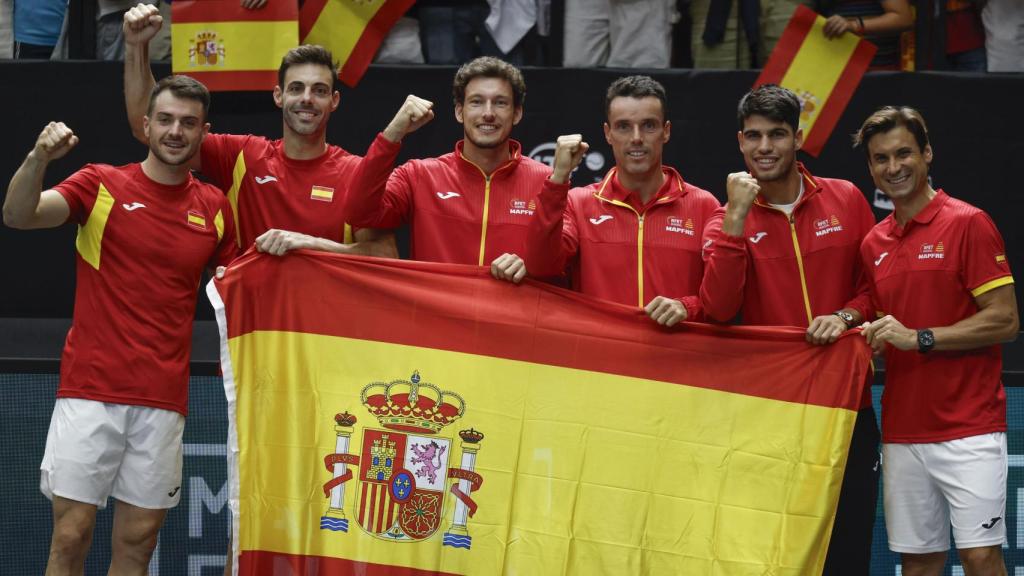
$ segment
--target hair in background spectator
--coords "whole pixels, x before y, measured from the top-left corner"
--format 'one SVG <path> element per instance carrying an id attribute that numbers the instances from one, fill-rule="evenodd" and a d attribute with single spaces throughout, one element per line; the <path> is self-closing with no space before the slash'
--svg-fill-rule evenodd
<path id="1" fill-rule="evenodd" d="M 170 91 L 176 98 L 193 100 L 201 103 L 205 120 L 208 115 L 210 103 L 210 93 L 204 84 L 190 77 L 182 75 L 172 75 L 163 78 L 156 84 L 151 92 L 147 111 L 147 115 L 152 115 L 155 101 L 160 94 L 165 91 Z"/>
<path id="2" fill-rule="evenodd" d="M 742 97 L 737 108 L 737 121 L 740 132 L 744 129 L 745 120 L 750 117 L 756 115 L 762 116 L 776 122 L 781 122 L 790 126 L 795 134 L 799 128 L 800 113 L 802 107 L 799 98 L 790 90 L 775 84 L 765 84 L 755 88 Z"/>
<path id="3" fill-rule="evenodd" d="M 460 105 L 464 103 L 465 93 L 466 88 L 473 79 L 482 77 L 503 79 L 510 83 L 513 90 L 513 103 L 516 108 L 523 107 L 526 95 L 526 85 L 521 71 L 515 66 L 497 58 L 489 56 L 483 56 L 474 59 L 462 65 L 454 76 L 452 92 L 454 105 Z"/>
<path id="4" fill-rule="evenodd" d="M 854 148 L 863 147 L 865 154 L 869 154 L 867 144 L 871 138 L 878 134 L 882 134 L 901 126 L 906 128 L 914 137 L 919 147 L 919 151 L 923 152 L 929 144 L 929 140 L 925 121 L 919 112 L 913 108 L 905 106 L 896 107 L 892 106 L 884 106 L 873 113 L 865 120 L 858 132 L 853 135 Z"/>
<path id="5" fill-rule="evenodd" d="M 663 85 L 649 76 L 641 75 L 635 75 L 620 78 L 611 83 L 606 93 L 605 104 L 606 117 L 610 116 L 610 108 L 612 100 L 618 97 L 627 97 L 638 98 L 653 97 L 658 98 L 661 103 L 662 115 L 663 120 L 668 117 L 667 96 Z"/>
<path id="6" fill-rule="evenodd" d="M 329 50 L 319 45 L 305 44 L 292 49 L 287 52 L 282 59 L 278 72 L 278 85 L 284 88 L 286 71 L 293 65 L 309 64 L 322 65 L 330 70 L 333 79 L 337 79 L 338 75 L 338 66 Z"/>

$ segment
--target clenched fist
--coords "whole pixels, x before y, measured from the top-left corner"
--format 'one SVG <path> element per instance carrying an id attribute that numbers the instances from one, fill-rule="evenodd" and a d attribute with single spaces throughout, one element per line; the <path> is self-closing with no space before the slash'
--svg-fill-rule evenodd
<path id="1" fill-rule="evenodd" d="M 125 12 L 123 30 L 126 44 L 146 44 L 155 36 L 162 26 L 162 18 L 157 7 L 149 4 L 139 4 Z"/>
<path id="2" fill-rule="evenodd" d="M 737 172 L 727 175 L 727 207 L 725 217 L 722 224 L 722 231 L 726 234 L 732 236 L 742 236 L 745 219 L 760 190 L 760 186 L 754 176 L 747 172 Z"/>
<path id="3" fill-rule="evenodd" d="M 581 134 L 572 134 L 570 135 L 562 135 L 557 138 L 553 164 L 553 172 L 550 178 L 551 182 L 562 184 L 567 182 L 571 173 L 581 162 L 589 148 L 588 144 L 583 141 Z"/>
<path id="4" fill-rule="evenodd" d="M 50 122 L 39 135 L 32 153 L 41 161 L 48 162 L 62 157 L 68 153 L 79 141 L 78 137 L 63 122 Z"/>
<path id="5" fill-rule="evenodd" d="M 391 142 L 398 142 L 408 135 L 431 121 L 435 117 L 432 108 L 433 102 L 409 94 L 392 120 L 383 132 L 384 137 Z"/>

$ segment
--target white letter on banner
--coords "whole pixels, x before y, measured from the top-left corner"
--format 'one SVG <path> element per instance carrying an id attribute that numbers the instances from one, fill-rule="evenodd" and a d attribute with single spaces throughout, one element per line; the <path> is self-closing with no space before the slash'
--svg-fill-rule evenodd
<path id="1" fill-rule="evenodd" d="M 190 477 L 189 482 L 189 538 L 201 538 L 203 530 L 202 506 L 204 506 L 213 514 L 219 513 L 227 503 L 228 494 L 226 481 L 215 496 L 202 477 Z"/>

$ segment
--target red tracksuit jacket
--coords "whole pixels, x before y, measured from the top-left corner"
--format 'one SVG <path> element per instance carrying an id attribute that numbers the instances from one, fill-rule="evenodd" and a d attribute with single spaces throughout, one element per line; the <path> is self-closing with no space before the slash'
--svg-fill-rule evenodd
<path id="1" fill-rule="evenodd" d="M 583 293 L 624 304 L 642 307 L 659 295 L 679 299 L 686 307 L 689 321 L 701 318 L 698 290 L 703 273 L 701 241 L 705 223 L 720 204 L 709 192 L 685 183 L 677 171 L 664 166 L 665 182 L 654 198 L 642 207 L 634 194 L 619 185 L 614 167 L 600 183 L 574 189 L 545 180 L 538 202 L 538 211 L 530 225 L 526 262 L 527 270 L 534 276 L 553 276 L 562 274 L 568 264 L 571 268 L 574 288 Z"/>
<path id="2" fill-rule="evenodd" d="M 488 176 L 462 155 L 462 141 L 458 142 L 454 152 L 435 158 L 411 160 L 394 170 L 384 186 L 363 184 L 385 181 L 380 174 L 359 172 L 347 198 L 347 216 L 354 226 L 373 228 L 393 228 L 410 223 L 411 259 L 436 262 L 486 265 L 505 252 L 524 255 L 527 229 L 536 208 L 535 196 L 551 172 L 551 167 L 521 155 L 519 142 L 509 140 L 511 159 Z M 376 149 L 391 156 L 390 162 L 363 162 L 362 166 L 370 170 L 391 169 L 401 146 L 379 136 L 367 155 L 369 159 Z"/>
<path id="3" fill-rule="evenodd" d="M 741 312 L 744 325 L 782 325 L 807 327 L 813 318 L 844 308 L 857 309 L 865 319 L 872 319 L 868 284 L 862 270 L 859 249 L 862 240 L 875 223 L 871 210 L 859 188 L 847 181 L 813 177 L 802 165 L 797 164 L 804 183 L 804 194 L 790 216 L 767 204 L 759 195 L 746 218 L 743 238 L 725 235 L 720 230 L 726 208 L 719 209 L 705 228 L 704 245 L 705 270 L 700 295 L 705 314 L 711 319 L 726 322 Z"/>

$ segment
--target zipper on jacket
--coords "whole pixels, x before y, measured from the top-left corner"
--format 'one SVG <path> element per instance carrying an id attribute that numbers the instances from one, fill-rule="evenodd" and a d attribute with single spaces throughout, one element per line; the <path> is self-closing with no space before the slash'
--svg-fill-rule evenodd
<path id="1" fill-rule="evenodd" d="M 638 307 L 644 308 L 644 295 L 643 260 L 644 228 L 644 214 L 637 213 L 638 219 L 637 249 L 638 265 L 637 277 L 638 283 Z"/>
<path id="2" fill-rule="evenodd" d="M 476 168 L 484 178 L 485 182 L 481 228 L 478 262 L 479 267 L 485 265 L 484 259 L 486 248 L 486 241 L 489 213 L 489 198 L 492 178 L 500 171 L 513 165 L 512 160 L 499 167 L 490 175 L 486 174 L 482 168 L 462 155 L 460 154 L 461 158 Z"/>
<path id="3" fill-rule="evenodd" d="M 808 325 L 810 325 L 813 319 L 810 302 L 801 250 L 795 226 L 795 216 L 789 213 L 788 217 L 795 254 L 797 262 L 805 310 L 807 315 Z"/>

